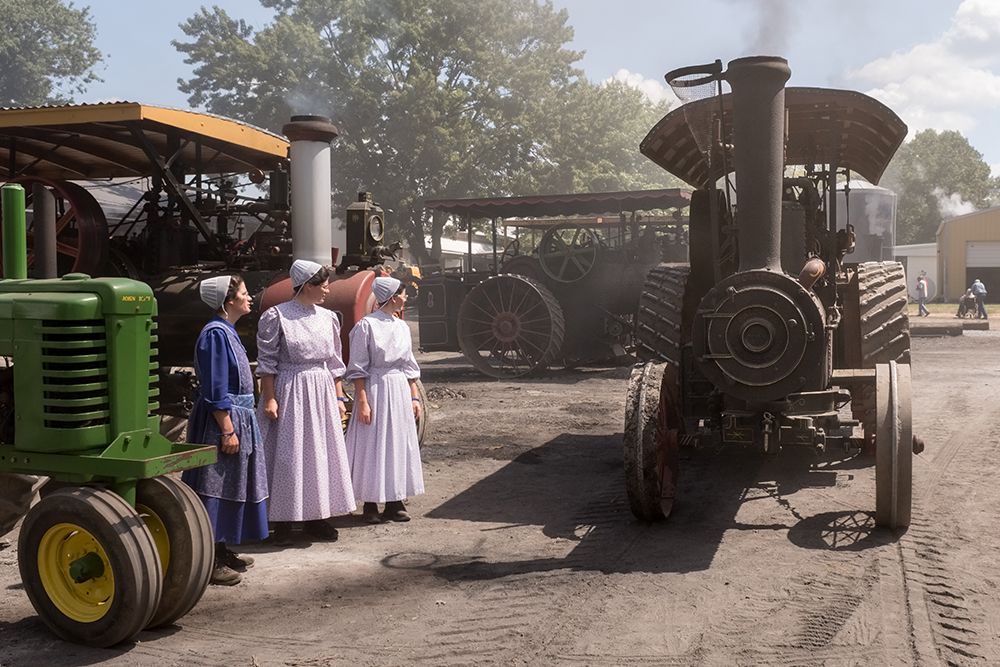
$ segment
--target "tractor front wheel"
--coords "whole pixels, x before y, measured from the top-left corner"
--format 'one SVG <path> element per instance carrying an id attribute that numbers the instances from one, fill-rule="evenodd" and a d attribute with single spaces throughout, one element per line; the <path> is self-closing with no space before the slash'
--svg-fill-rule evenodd
<path id="1" fill-rule="evenodd" d="M 46 496 L 28 512 L 21 529 L 18 547 L 19 569 L 26 593 L 42 621 L 59 637 L 68 641 L 98 647 L 107 647 L 133 638 L 149 623 L 160 601 L 162 572 L 153 538 L 136 511 L 119 496 L 105 489 L 77 487 L 60 489 Z"/>
<path id="2" fill-rule="evenodd" d="M 652 362 L 633 368 L 627 389 L 624 443 L 624 462 L 627 495 L 632 512 L 639 519 L 652 521 L 668 517 L 673 509 L 676 496 L 679 468 L 679 446 L 682 421 L 679 407 L 678 376 L 676 368 L 669 364 Z"/>
<path id="3" fill-rule="evenodd" d="M 138 484 L 136 510 L 152 535 L 164 576 L 161 599 L 155 613 L 147 626 L 153 628 L 170 624 L 190 611 L 201 598 L 209 583 L 214 564 L 214 539 L 210 520 L 201 500 L 193 490 L 181 481 L 166 477 L 141 480 Z"/>

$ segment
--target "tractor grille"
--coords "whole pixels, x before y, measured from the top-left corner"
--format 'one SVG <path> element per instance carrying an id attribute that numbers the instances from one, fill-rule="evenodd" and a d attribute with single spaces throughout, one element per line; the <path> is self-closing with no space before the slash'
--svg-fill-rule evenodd
<path id="1" fill-rule="evenodd" d="M 157 412 L 160 406 L 158 399 L 160 394 L 159 383 L 158 338 L 158 323 L 156 318 L 153 318 L 150 339 L 150 359 L 148 369 L 149 373 L 148 414 L 151 416 Z"/>
<path id="2" fill-rule="evenodd" d="M 44 426 L 51 428 L 69 429 L 110 424 L 107 344 L 104 320 L 83 320 L 69 321 L 43 320 L 41 328 L 42 396 Z"/>

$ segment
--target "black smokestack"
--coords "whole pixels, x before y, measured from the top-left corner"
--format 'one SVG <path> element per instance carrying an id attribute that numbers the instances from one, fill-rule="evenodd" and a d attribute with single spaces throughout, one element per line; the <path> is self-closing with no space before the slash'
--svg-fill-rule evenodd
<path id="1" fill-rule="evenodd" d="M 740 271 L 759 269 L 781 271 L 780 254 L 782 181 L 784 166 L 784 86 L 791 73 L 785 58 L 758 56 L 737 59 L 729 62 L 726 77 L 732 89 L 734 112 L 734 142 L 737 194 Z"/>

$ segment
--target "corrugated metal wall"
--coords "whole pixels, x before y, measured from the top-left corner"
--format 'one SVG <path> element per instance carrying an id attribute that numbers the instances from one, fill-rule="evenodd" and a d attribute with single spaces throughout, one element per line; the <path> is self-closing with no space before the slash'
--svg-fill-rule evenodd
<path id="1" fill-rule="evenodd" d="M 966 262 L 968 243 L 1000 241 L 1000 206 L 944 221 L 938 232 L 938 273 L 945 298 L 956 301 L 968 286 Z M 987 285 L 987 289 L 1000 293 L 1000 285 Z M 1000 266 L 992 268 L 1000 270 Z"/>

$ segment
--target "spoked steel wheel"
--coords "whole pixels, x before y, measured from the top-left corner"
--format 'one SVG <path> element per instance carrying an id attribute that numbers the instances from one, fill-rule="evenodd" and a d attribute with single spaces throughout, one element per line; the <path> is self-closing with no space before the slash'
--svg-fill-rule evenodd
<path id="1" fill-rule="evenodd" d="M 877 364 L 876 372 L 876 525 L 891 529 L 904 528 L 909 525 L 911 514 L 913 436 L 912 429 L 910 365 L 893 362 L 886 364 Z"/>
<path id="2" fill-rule="evenodd" d="M 564 331 L 564 322 L 562 310 L 549 290 L 534 281 L 520 275 L 502 274 L 486 280 L 471 290 L 462 303 L 458 316 L 458 336 L 461 350 L 477 370 L 494 378 L 510 378 L 519 377 L 546 367 L 555 360 L 562 346 Z"/>
<path id="3" fill-rule="evenodd" d="M 669 516 L 674 506 L 679 470 L 679 447 L 682 423 L 679 407 L 678 374 L 671 364 L 649 362 L 633 369 L 628 386 L 626 402 L 624 449 L 624 461 L 627 494 L 631 510 L 637 518 L 649 521 L 661 519 Z"/>
<path id="4" fill-rule="evenodd" d="M 131 639 L 149 623 L 160 602 L 162 571 L 153 538 L 140 517 L 121 497 L 105 489 L 78 487 L 57 490 L 44 498 L 28 512 L 21 530 L 18 547 L 19 569 L 26 593 L 42 621 L 63 640 L 105 648 Z"/>
<path id="5" fill-rule="evenodd" d="M 181 481 L 166 477 L 140 480 L 137 490 L 137 511 L 152 535 L 164 574 L 162 597 L 148 627 L 157 627 L 170 624 L 190 611 L 201 598 L 209 583 L 214 564 L 214 540 L 210 520 L 201 500 L 193 490 Z"/>
<path id="6" fill-rule="evenodd" d="M 553 280 L 563 283 L 577 282 L 587 276 L 596 264 L 601 240 L 591 228 L 558 225 L 547 229 L 538 246 L 539 257 L 543 271 Z"/>

